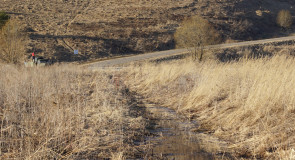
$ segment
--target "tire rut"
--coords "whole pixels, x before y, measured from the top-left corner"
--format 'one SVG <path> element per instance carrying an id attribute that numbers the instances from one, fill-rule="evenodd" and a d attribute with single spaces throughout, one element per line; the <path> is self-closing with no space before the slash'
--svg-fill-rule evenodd
<path id="1" fill-rule="evenodd" d="M 195 160 L 216 159 L 214 154 L 209 153 L 202 150 L 199 140 L 198 134 L 192 131 L 199 126 L 196 121 L 191 121 L 184 117 L 178 114 L 173 110 L 147 101 L 142 97 L 134 93 L 129 92 L 127 88 L 127 94 L 129 98 L 131 106 L 130 109 L 130 114 L 137 117 L 142 116 L 146 121 L 146 129 L 139 141 L 133 142 L 140 146 L 144 146 L 143 152 L 139 155 L 136 156 L 136 159 L 167 159 L 188 160 L 186 159 Z"/>

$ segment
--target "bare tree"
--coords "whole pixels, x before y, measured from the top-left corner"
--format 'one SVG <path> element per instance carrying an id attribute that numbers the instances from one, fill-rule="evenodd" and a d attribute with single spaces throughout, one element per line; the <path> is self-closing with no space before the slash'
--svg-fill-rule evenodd
<path id="1" fill-rule="evenodd" d="M 204 46 L 214 44 L 220 42 L 220 37 L 218 33 L 211 24 L 200 16 L 195 16 L 190 18 L 183 21 L 181 25 L 176 31 L 174 36 L 176 43 L 176 47 L 179 48 L 187 48 L 191 51 L 193 60 L 194 59 L 195 61 L 198 57 L 199 61 L 201 61 L 203 57 L 204 51 Z"/>
<path id="2" fill-rule="evenodd" d="M 4 62 L 5 63 L 11 63 L 16 64 L 21 62 L 24 60 L 26 41 L 26 35 L 21 32 L 20 28 L 20 24 L 17 20 L 11 19 L 2 27 L 2 28 L 0 32 L 0 61 Z"/>
<path id="3" fill-rule="evenodd" d="M 293 19 L 291 14 L 289 10 L 282 10 L 278 13 L 277 20 L 277 24 L 281 27 L 285 29 L 287 29 L 291 27 L 293 22 Z"/>

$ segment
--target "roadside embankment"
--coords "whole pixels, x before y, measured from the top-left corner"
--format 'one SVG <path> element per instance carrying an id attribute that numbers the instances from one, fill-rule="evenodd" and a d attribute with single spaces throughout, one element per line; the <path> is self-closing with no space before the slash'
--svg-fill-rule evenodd
<path id="1" fill-rule="evenodd" d="M 203 148 L 210 152 L 223 153 L 230 153 L 236 157 L 245 158 L 266 158 L 277 159 L 294 158 L 295 130 L 294 124 L 295 118 L 295 90 L 294 86 L 295 82 L 295 58 L 291 56 L 281 55 L 273 55 L 275 56 L 256 59 L 242 59 L 225 63 L 218 61 L 207 61 L 199 63 L 186 60 L 174 61 L 158 64 L 153 63 L 135 66 L 128 73 L 126 81 L 126 85 L 132 90 L 144 96 L 148 100 L 169 107 L 193 120 L 197 120 L 200 124 L 200 128 L 195 128 L 195 132 L 201 132 L 205 133 L 211 137 L 217 137 L 220 141 L 228 143 L 225 147 L 220 145 L 217 141 L 215 145 L 206 145 L 206 140 L 203 141 Z"/>

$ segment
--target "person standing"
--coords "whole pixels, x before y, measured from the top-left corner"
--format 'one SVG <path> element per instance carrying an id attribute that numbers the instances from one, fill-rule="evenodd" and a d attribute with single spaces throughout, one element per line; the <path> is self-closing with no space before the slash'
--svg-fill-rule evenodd
<path id="1" fill-rule="evenodd" d="M 35 59 L 35 55 L 33 51 L 32 53 L 32 60 L 34 63 Z"/>

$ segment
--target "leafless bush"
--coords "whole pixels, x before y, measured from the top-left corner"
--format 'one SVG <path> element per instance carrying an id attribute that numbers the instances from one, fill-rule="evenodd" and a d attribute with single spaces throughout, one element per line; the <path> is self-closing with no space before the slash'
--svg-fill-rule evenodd
<path id="1" fill-rule="evenodd" d="M 287 29 L 291 27 L 293 22 L 293 19 L 291 14 L 289 10 L 282 10 L 278 13 L 277 20 L 277 24 L 281 27 L 285 29 Z"/>
<path id="2" fill-rule="evenodd" d="M 9 20 L 3 27 L 0 32 L 0 61 L 4 62 L 5 63 L 11 63 L 16 64 L 22 62 L 24 58 L 25 53 L 26 39 L 26 35 L 23 34 L 20 29 L 20 23 L 16 20 Z"/>
<path id="3" fill-rule="evenodd" d="M 204 46 L 219 43 L 220 39 L 219 35 L 212 25 L 206 20 L 199 16 L 195 16 L 190 18 L 183 21 L 181 25 L 181 27 L 179 27 L 175 33 L 175 38 L 176 44 L 178 48 L 185 47 L 183 48 L 188 48 L 191 50 L 193 59 L 196 60 L 197 58 L 201 61 L 203 57 L 204 51 Z"/>

